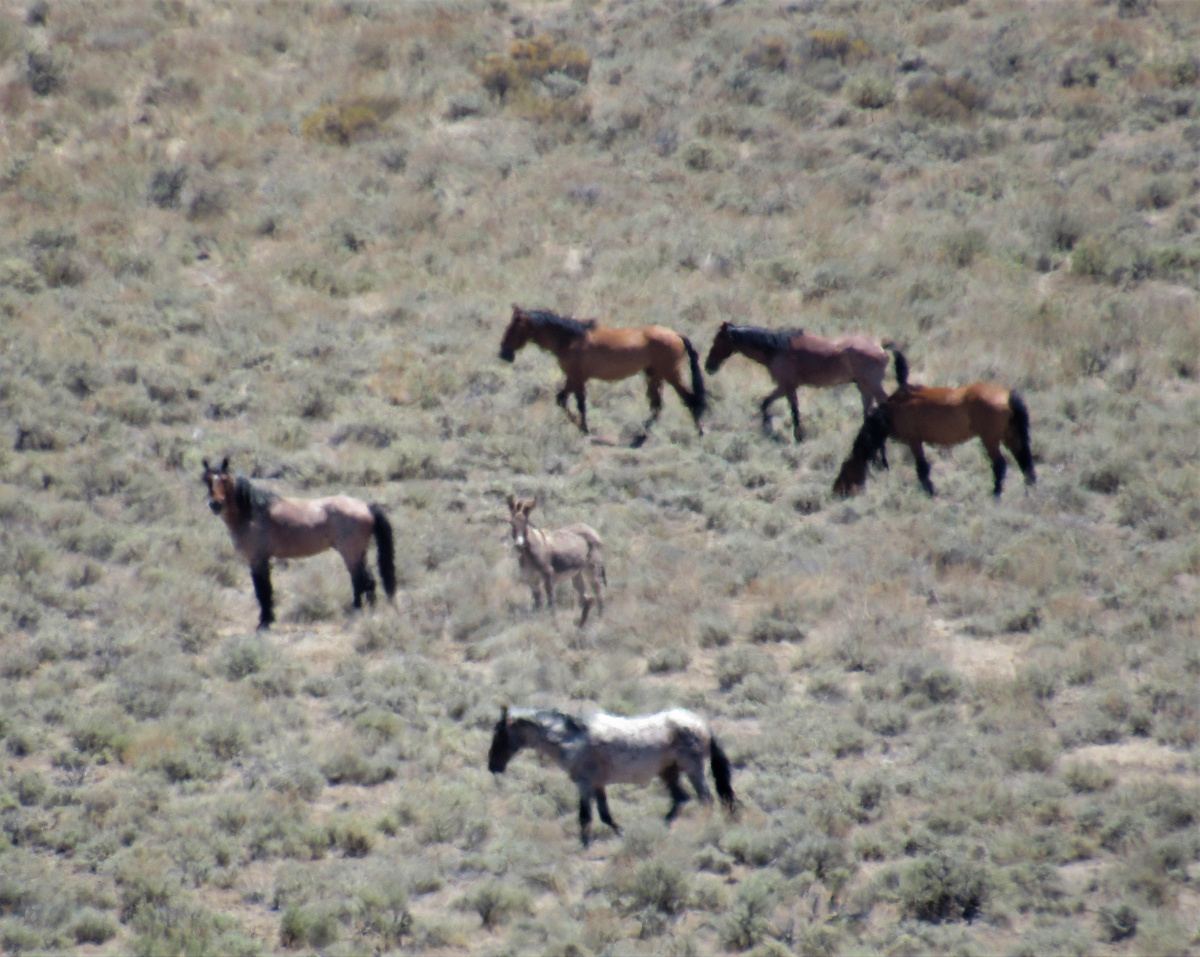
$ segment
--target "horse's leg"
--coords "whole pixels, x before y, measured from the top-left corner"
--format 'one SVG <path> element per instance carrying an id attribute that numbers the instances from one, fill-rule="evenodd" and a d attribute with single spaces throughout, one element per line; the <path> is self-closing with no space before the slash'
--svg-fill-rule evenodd
<path id="1" fill-rule="evenodd" d="M 584 848 L 588 847 L 590 839 L 590 825 L 592 818 L 591 805 L 592 791 L 581 786 L 579 788 L 580 793 L 579 808 L 578 814 L 581 833 L 581 841 Z"/>
<path id="2" fill-rule="evenodd" d="M 770 406 L 778 399 L 782 397 L 786 394 L 786 390 L 782 387 L 778 387 L 764 398 L 761 402 L 760 406 L 762 421 L 762 428 L 765 433 L 770 433 L 771 419 Z"/>
<path id="3" fill-rule="evenodd" d="M 251 566 L 252 579 L 256 596 L 260 605 L 260 614 L 259 629 L 268 629 L 275 620 L 273 608 L 273 593 L 270 572 L 269 557 L 260 560 Z"/>
<path id="4" fill-rule="evenodd" d="M 588 572 L 588 578 L 590 582 L 592 590 L 596 600 L 598 615 L 602 616 L 604 611 L 603 590 L 603 586 L 602 581 L 604 577 L 604 572 L 602 564 L 598 573 L 595 567 L 589 565 Z"/>
<path id="5" fill-rule="evenodd" d="M 351 579 L 353 591 L 353 608 L 362 609 L 362 600 L 365 595 L 368 605 L 373 606 L 375 602 L 376 582 L 368 567 L 365 551 L 361 558 L 355 563 L 345 560 Z"/>
<path id="6" fill-rule="evenodd" d="M 787 393 L 787 398 L 791 413 L 793 425 L 793 433 L 795 441 L 798 443 L 804 441 L 804 431 L 801 423 L 798 405 L 796 390 L 793 389 Z"/>
<path id="7" fill-rule="evenodd" d="M 700 801 L 705 804 L 711 804 L 713 799 L 705 778 L 704 755 L 698 755 L 694 760 L 689 759 L 686 769 L 686 773 L 693 786 Z"/>
<path id="8" fill-rule="evenodd" d="M 663 380 L 655 374 L 653 370 L 647 369 L 645 374 L 647 397 L 650 408 L 650 414 L 643 426 L 643 434 L 635 442 L 635 447 L 640 446 L 645 440 L 651 427 L 655 424 L 661 413 L 662 407 L 662 388 Z"/>
<path id="9" fill-rule="evenodd" d="M 672 802 L 671 806 L 665 817 L 665 821 L 668 825 L 675 819 L 681 806 L 689 800 L 690 796 L 680 783 L 680 770 L 677 764 L 673 764 L 661 771 L 660 776 L 667 786 Z"/>
<path id="10" fill-rule="evenodd" d="M 609 826 L 616 834 L 621 835 L 621 830 L 612 817 L 610 812 L 604 787 L 600 786 L 595 788 L 595 793 L 597 808 L 601 821 Z"/>
<path id="11" fill-rule="evenodd" d="M 933 497 L 936 493 L 930 478 L 931 467 L 924 454 L 922 443 L 914 440 L 908 443 L 914 457 L 917 474 L 920 483 L 929 496 Z"/>
<path id="12" fill-rule="evenodd" d="M 582 628 L 586 622 L 589 614 L 592 602 L 587 593 L 585 586 L 583 572 L 581 571 L 573 576 L 572 581 L 579 598 L 582 610 L 577 626 Z"/>
<path id="13" fill-rule="evenodd" d="M 555 610 L 554 599 L 554 592 L 553 575 L 547 574 L 542 577 L 543 585 L 545 589 L 548 605 L 553 615 Z"/>
<path id="14" fill-rule="evenodd" d="M 574 391 L 577 407 L 580 417 L 580 425 L 581 431 L 585 434 L 589 434 L 586 417 L 586 398 L 584 385 L 581 383 Z"/>
<path id="15" fill-rule="evenodd" d="M 983 444 L 991 462 L 994 479 L 994 485 L 993 494 L 998 500 L 1001 496 L 1007 464 L 1001 452 L 999 442 L 985 440 L 981 437 Z"/>
<path id="16" fill-rule="evenodd" d="M 582 432 L 586 434 L 589 432 L 586 421 L 586 403 L 584 386 L 582 382 L 574 385 L 569 377 L 565 384 L 556 395 L 556 403 L 569 415 L 567 404 L 568 398 L 573 392 L 580 417 L 579 424 Z"/>

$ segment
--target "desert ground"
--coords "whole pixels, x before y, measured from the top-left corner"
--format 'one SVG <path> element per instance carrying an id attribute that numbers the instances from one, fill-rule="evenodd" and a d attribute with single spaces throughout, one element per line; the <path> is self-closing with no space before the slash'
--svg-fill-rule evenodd
<path id="1" fill-rule="evenodd" d="M 0 948 L 9 953 L 151 954 L 1200 954 L 1200 10 L 1194 0 L 690 0 L 229 2 L 225 0 L 3 0 L 0 30 Z M 703 438 L 672 392 L 648 440 L 634 448 L 648 410 L 642 378 L 590 383 L 587 437 L 554 402 L 562 377 L 553 357 L 530 345 L 506 365 L 497 352 L 514 303 L 622 327 L 661 325 L 688 336 L 703 356 L 721 322 L 886 337 L 904 349 L 915 381 L 942 386 L 989 380 L 1020 391 L 1030 410 L 1038 484 L 1026 488 L 1013 462 L 1000 500 L 979 443 L 929 452 L 937 497 L 923 494 L 904 446 L 847 501 L 830 493 L 863 416 L 854 387 L 800 390 L 805 441 L 794 442 L 784 401 L 764 432 L 757 405 L 773 386 L 763 367 L 736 355 L 711 377 Z M 669 829 L 661 785 L 609 789 L 620 837 L 597 823 L 590 848 L 579 844 L 575 790 L 563 770 L 523 752 L 499 778 L 485 768 L 491 732 L 504 704 L 631 715 L 684 706 L 707 716 L 732 762 L 737 816 L 690 802 Z M 353 612 L 349 577 L 335 552 L 274 565 L 278 624 L 262 632 L 248 567 L 207 505 L 201 461 L 224 459 L 258 485 L 298 498 L 344 493 L 384 506 L 396 533 L 397 599 Z M 510 544 L 507 495 L 537 497 L 533 520 L 549 528 L 584 520 L 603 537 L 609 587 L 604 616 L 578 629 L 567 582 L 557 612 L 535 612 Z"/>

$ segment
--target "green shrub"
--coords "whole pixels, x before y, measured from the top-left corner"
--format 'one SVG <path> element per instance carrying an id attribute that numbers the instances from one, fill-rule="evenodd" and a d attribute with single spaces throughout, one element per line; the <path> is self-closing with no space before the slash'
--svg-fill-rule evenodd
<path id="1" fill-rule="evenodd" d="M 984 867 L 957 859 L 946 853 L 939 853 L 910 864 L 902 873 L 899 891 L 899 903 L 902 916 L 934 923 L 962 920 L 971 921 L 980 911 L 986 902 L 993 883 Z"/>
<path id="2" fill-rule="evenodd" d="M 72 921 L 71 932 L 77 944 L 90 944 L 99 945 L 105 943 L 116 935 L 118 927 L 115 921 L 107 914 L 90 908 L 85 908 Z"/>
<path id="3" fill-rule="evenodd" d="M 888 78 L 873 74 L 861 74 L 852 78 L 844 88 L 847 99 L 856 106 L 865 109 L 880 109 L 891 104 L 895 97 L 893 84 Z"/>
<path id="4" fill-rule="evenodd" d="M 513 886 L 511 882 L 489 879 L 477 886 L 460 900 L 459 909 L 475 911 L 480 917 L 484 928 L 491 930 L 507 921 L 515 914 L 529 913 L 530 907 L 530 899 L 527 891 Z"/>
<path id="5" fill-rule="evenodd" d="M 356 96 L 348 99 L 319 108 L 303 120 L 300 127 L 301 134 L 308 139 L 333 145 L 345 146 L 378 136 L 383 125 L 400 107 L 400 99 L 390 96 Z"/>
<path id="6" fill-rule="evenodd" d="M 1098 912 L 1098 922 L 1100 934 L 1103 939 L 1111 943 L 1116 943 L 1130 938 L 1136 935 L 1140 920 L 1140 916 L 1137 909 L 1128 904 L 1120 904 L 1113 908 L 1101 907 Z"/>
<path id="7" fill-rule="evenodd" d="M 779 894 L 777 878 L 766 872 L 758 872 L 747 877 L 739 886 L 736 899 L 720 928 L 722 943 L 731 950 L 744 951 L 753 947 L 762 940 L 767 931 L 767 919 L 776 906 Z"/>
<path id="8" fill-rule="evenodd" d="M 534 80 L 540 80 L 551 74 L 560 73 L 582 84 L 587 83 L 591 65 L 591 58 L 582 48 L 556 41 L 550 35 L 543 33 L 528 39 L 513 40 L 507 55 L 491 54 L 477 65 L 476 71 L 485 90 L 502 101 L 511 93 L 526 91 Z"/>
<path id="9" fill-rule="evenodd" d="M 631 904 L 634 909 L 652 908 L 664 914 L 675 915 L 681 912 L 686 905 L 690 889 L 689 878 L 678 865 L 659 859 L 652 859 L 639 864 L 634 874 L 630 897 Z"/>

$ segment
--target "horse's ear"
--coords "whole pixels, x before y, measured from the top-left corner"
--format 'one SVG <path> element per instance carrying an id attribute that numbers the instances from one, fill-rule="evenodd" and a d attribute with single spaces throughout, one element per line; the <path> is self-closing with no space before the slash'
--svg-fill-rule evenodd
<path id="1" fill-rule="evenodd" d="M 531 511 L 532 511 L 536 504 L 536 500 L 530 499 L 522 503 L 522 510 L 527 517 Z"/>
<path id="2" fill-rule="evenodd" d="M 508 708 L 507 704 L 502 706 L 501 719 L 502 723 L 506 725 L 508 724 Z"/>
<path id="3" fill-rule="evenodd" d="M 207 458 L 202 458 L 202 466 L 207 473 L 210 467 Z"/>
<path id="4" fill-rule="evenodd" d="M 516 497 L 511 493 L 509 493 L 506 500 L 509 508 L 510 512 L 515 511 Z"/>
<path id="5" fill-rule="evenodd" d="M 229 468 L 229 456 L 225 456 L 223 460 L 220 468 L 220 472 L 227 473 Z"/>

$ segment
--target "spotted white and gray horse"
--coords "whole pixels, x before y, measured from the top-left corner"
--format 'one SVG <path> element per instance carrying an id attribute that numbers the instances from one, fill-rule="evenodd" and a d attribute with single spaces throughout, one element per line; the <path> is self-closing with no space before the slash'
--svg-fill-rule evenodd
<path id="1" fill-rule="evenodd" d="M 601 821 L 620 833 L 608 807 L 605 788 L 610 784 L 645 784 L 657 776 L 666 784 L 672 803 L 665 820 L 670 823 L 690 796 L 679 779 L 686 774 L 702 803 L 712 804 L 712 795 L 705 779 L 704 762 L 709 760 L 716 791 L 726 811 L 733 812 L 736 799 L 732 788 L 730 763 L 704 718 L 689 710 L 674 709 L 654 714 L 629 718 L 602 713 L 580 718 L 560 711 L 505 707 L 494 729 L 487 767 L 494 774 L 503 773 L 512 757 L 523 748 L 531 748 L 566 770 L 579 791 L 579 817 L 582 844 L 586 847 L 590 841 L 591 805 L 594 799 Z"/>

